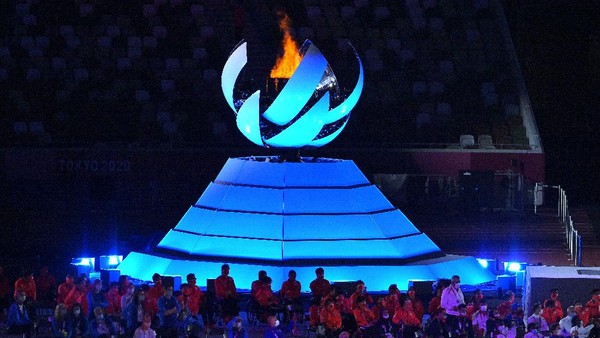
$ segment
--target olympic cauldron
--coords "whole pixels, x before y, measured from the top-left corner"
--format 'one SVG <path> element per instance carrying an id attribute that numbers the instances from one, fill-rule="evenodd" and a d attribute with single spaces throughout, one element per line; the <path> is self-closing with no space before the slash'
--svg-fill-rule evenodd
<path id="1" fill-rule="evenodd" d="M 148 281 L 155 272 L 166 275 L 185 275 L 193 271 L 200 282 L 218 276 L 221 263 L 229 263 L 238 287 L 248 288 L 259 270 L 266 270 L 275 285 L 281 285 L 290 269 L 295 269 L 303 290 L 307 291 L 316 266 L 324 266 L 329 281 L 348 281 L 361 279 L 373 290 L 386 290 L 392 282 L 405 287 L 410 280 L 433 280 L 459 274 L 466 285 L 491 281 L 495 277 L 472 257 L 446 255 L 399 210 L 393 206 L 350 160 L 320 158 L 307 161 L 288 161 L 266 156 L 229 158 L 219 174 L 171 231 L 149 252 L 131 252 L 119 267 L 122 273 Z M 260 94 L 263 88 L 248 90 L 235 87 L 237 80 L 247 62 L 247 43 L 243 41 L 234 49 L 224 67 L 222 75 L 222 89 L 227 102 L 236 115 L 236 123 L 242 134 L 255 144 L 263 147 L 284 148 L 320 147 L 332 141 L 348 123 L 350 113 L 358 101 L 363 87 L 364 78 L 362 64 L 355 50 L 358 67 L 358 79 L 347 95 L 340 94 L 339 85 L 331 67 L 316 46 L 307 40 L 300 49 L 300 61 L 287 82 L 283 81 L 275 97 Z"/>

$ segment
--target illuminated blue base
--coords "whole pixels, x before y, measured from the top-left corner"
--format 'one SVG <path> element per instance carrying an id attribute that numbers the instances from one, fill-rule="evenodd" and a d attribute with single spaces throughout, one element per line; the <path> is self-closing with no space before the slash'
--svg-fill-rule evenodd
<path id="1" fill-rule="evenodd" d="M 227 261 L 231 266 L 231 275 L 236 279 L 238 288 L 248 288 L 260 269 L 266 270 L 277 288 L 285 278 L 290 268 L 295 268 L 305 291 L 313 278 L 316 265 L 326 268 L 326 277 L 332 281 L 364 280 L 371 290 L 386 290 L 389 284 L 396 283 L 402 287 L 409 280 L 433 280 L 461 273 L 464 284 L 476 284 L 493 280 L 494 276 L 472 257 L 450 256 L 444 254 L 426 235 L 422 233 L 371 184 L 352 161 L 329 159 L 301 162 L 277 162 L 269 158 L 230 158 L 213 183 L 209 185 L 196 204 L 189 209 L 174 229 L 170 230 L 151 254 L 130 253 L 119 267 L 122 273 L 139 279 L 150 280 L 152 273 L 182 276 L 193 271 L 200 281 L 218 276 L 221 264 Z"/>

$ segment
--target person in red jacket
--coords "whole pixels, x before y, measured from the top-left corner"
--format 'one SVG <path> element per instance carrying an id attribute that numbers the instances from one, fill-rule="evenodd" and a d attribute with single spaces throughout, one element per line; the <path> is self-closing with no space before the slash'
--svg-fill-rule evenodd
<path id="1" fill-rule="evenodd" d="M 383 297 L 379 297 L 377 300 L 376 304 L 370 309 L 374 315 L 377 320 L 381 320 L 381 316 L 384 310 L 387 310 L 385 304 L 385 298 Z M 389 314 L 389 310 L 387 313 Z"/>
<path id="2" fill-rule="evenodd" d="M 282 300 L 283 304 L 285 307 L 285 322 L 289 321 L 293 315 L 300 314 L 303 312 L 302 304 L 300 296 L 301 296 L 301 283 L 296 280 L 296 274 L 295 270 L 290 270 L 288 273 L 288 280 L 284 281 L 282 284 L 281 290 L 279 292 L 279 296 Z"/>
<path id="3" fill-rule="evenodd" d="M 412 301 L 407 297 L 402 299 L 400 305 L 396 310 L 392 319 L 392 322 L 400 328 L 400 330 L 406 338 L 410 337 L 414 337 L 414 333 L 419 330 L 420 321 L 417 317 L 413 310 Z"/>
<path id="4" fill-rule="evenodd" d="M 55 277 L 51 274 L 46 266 L 45 266 L 40 269 L 40 273 L 37 279 L 37 293 L 42 301 L 43 300 L 49 301 L 54 299 L 53 293 L 56 288 L 56 282 Z"/>
<path id="5" fill-rule="evenodd" d="M 412 304 L 412 309 L 416 316 L 420 323 L 421 320 L 422 321 L 423 316 L 425 312 L 423 303 L 420 299 L 416 297 L 416 293 L 415 289 L 412 285 L 408 290 L 408 297 L 410 300 Z"/>
<path id="6" fill-rule="evenodd" d="M 350 307 L 354 310 L 357 306 L 357 301 L 360 297 L 364 298 L 367 303 L 367 306 L 370 306 L 373 302 L 373 301 L 372 297 L 368 294 L 367 289 L 364 282 L 362 280 L 358 280 L 356 285 L 356 289 L 354 293 L 349 297 Z"/>
<path id="7" fill-rule="evenodd" d="M 204 294 L 197 285 L 197 281 L 196 277 L 194 273 L 189 273 L 186 277 L 187 282 L 188 286 L 188 296 L 187 306 L 190 311 L 190 316 L 197 316 L 199 313 L 203 303 L 204 298 Z"/>
<path id="8" fill-rule="evenodd" d="M 592 291 L 592 295 L 591 300 L 588 301 L 585 306 L 587 310 L 588 314 L 589 321 L 592 322 L 593 320 L 594 319 L 599 317 L 600 313 L 600 289 L 593 289 Z"/>
<path id="9" fill-rule="evenodd" d="M 105 312 L 109 315 L 121 316 L 122 309 L 121 308 L 121 296 L 119 292 L 119 282 L 111 282 L 110 285 L 109 292 L 106 293 L 105 297 L 108 304 Z"/>
<path id="10" fill-rule="evenodd" d="M 164 290 L 162 282 L 162 277 L 159 273 L 154 273 L 152 277 L 153 282 L 154 284 L 146 294 L 146 296 L 152 298 L 157 301 L 159 299 L 164 296 Z"/>
<path id="11" fill-rule="evenodd" d="M 267 277 L 267 272 L 264 270 L 260 270 L 258 273 L 258 279 L 252 282 L 251 286 L 250 295 L 253 299 L 255 299 L 255 295 L 262 285 L 263 285 L 265 277 Z"/>
<path id="12" fill-rule="evenodd" d="M 67 274 L 65 278 L 65 282 L 59 285 L 57 291 L 57 302 L 58 304 L 65 303 L 65 300 L 69 293 L 75 286 L 73 277 L 71 274 Z"/>
<path id="13" fill-rule="evenodd" d="M 270 316 L 275 315 L 279 308 L 279 300 L 277 296 L 273 293 L 271 285 L 272 285 L 272 279 L 268 276 L 263 278 L 263 282 L 259 289 L 256 291 L 255 296 L 257 302 L 260 307 L 259 314 L 260 312 L 261 321 L 265 321 Z"/>
<path id="14" fill-rule="evenodd" d="M 366 298 L 358 298 L 357 301 L 357 307 L 353 311 L 357 324 L 361 327 L 365 327 L 372 326 L 377 320 L 373 314 L 367 306 Z"/>
<path id="15" fill-rule="evenodd" d="M 315 270 L 316 278 L 311 282 L 309 286 L 314 297 L 318 297 L 321 299 L 326 296 L 329 292 L 331 284 L 328 280 L 324 278 L 324 269 L 320 267 Z"/>
<path id="16" fill-rule="evenodd" d="M 221 275 L 215 279 L 215 296 L 221 307 L 221 311 L 225 322 L 229 322 L 229 320 L 239 314 L 239 309 L 237 303 L 237 290 L 234 279 L 229 276 L 230 268 L 228 264 L 223 264 L 221 267 Z"/>
<path id="17" fill-rule="evenodd" d="M 438 287 L 436 290 L 436 296 L 432 298 L 429 304 L 428 313 L 431 314 L 436 313 L 436 310 L 441 307 L 441 296 L 443 289 L 443 287 Z"/>
<path id="18" fill-rule="evenodd" d="M 74 304 L 82 304 L 82 302 L 87 296 L 86 290 L 85 279 L 79 278 L 75 283 L 75 286 L 66 297 L 64 303 L 70 311 Z M 85 309 L 84 312 L 85 314 Z"/>
<path id="19" fill-rule="evenodd" d="M 564 319 L 564 313 L 562 305 L 559 299 L 558 298 L 559 294 L 559 290 L 558 288 L 554 288 L 550 290 L 550 298 L 545 301 L 544 302 L 544 307 L 545 305 L 547 300 L 552 300 L 554 303 L 554 310 L 552 311 L 556 311 L 558 316 L 562 319 L 563 317 Z"/>
<path id="20" fill-rule="evenodd" d="M 367 337 L 373 336 L 378 333 L 378 328 L 374 324 L 378 321 L 373 314 L 367 306 L 366 299 L 362 298 L 357 298 L 357 307 L 353 311 L 354 316 L 356 323 L 359 327 L 362 332 L 363 330 L 363 335 Z"/>
<path id="21" fill-rule="evenodd" d="M 325 330 L 325 337 L 338 337 L 342 327 L 342 318 L 340 312 L 336 308 L 334 303 L 331 299 L 326 302 L 325 306 L 321 309 L 320 316 L 320 322 L 324 326 Z"/>
<path id="22" fill-rule="evenodd" d="M 20 292 L 25 292 L 28 301 L 29 300 L 36 301 L 37 299 L 36 283 L 34 279 L 33 273 L 32 271 L 28 271 L 24 273 L 23 277 L 17 280 L 14 285 L 14 297 L 15 299 Z"/>
<path id="23" fill-rule="evenodd" d="M 391 284 L 388 288 L 388 294 L 385 298 L 385 304 L 386 308 L 388 311 L 388 313 L 393 314 L 398 304 L 400 292 L 396 284 Z"/>

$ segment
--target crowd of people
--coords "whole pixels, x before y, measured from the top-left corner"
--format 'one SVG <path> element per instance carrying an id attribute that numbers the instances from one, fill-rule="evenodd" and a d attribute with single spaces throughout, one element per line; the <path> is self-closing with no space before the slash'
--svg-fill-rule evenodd
<path id="1" fill-rule="evenodd" d="M 319 337 L 440 338 L 504 338 L 579 337 L 600 338 L 600 289 L 594 289 L 590 300 L 586 303 L 576 302 L 565 309 L 561 303 L 558 289 L 552 289 L 548 299 L 531 307 L 530 316 L 526 318 L 523 306 L 515 301 L 515 294 L 507 290 L 501 303 L 494 308 L 490 307 L 481 290 L 477 289 L 468 301 L 464 296 L 459 275 L 437 283 L 435 295 L 426 305 L 412 286 L 403 294 L 395 283 L 390 285 L 387 294 L 369 294 L 363 281 L 355 281 L 355 289 L 348 293 L 326 280 L 324 268 L 316 268 L 316 278 L 309 285 L 311 292 L 310 305 L 305 316 L 300 283 L 292 269 L 278 292 L 272 290 L 272 280 L 265 271 L 259 271 L 258 278 L 251 284 L 248 317 L 266 324 L 263 333 L 265 338 L 273 338 L 299 334 L 300 322 L 305 321 L 305 328 Z M 8 333 L 28 336 L 35 332 L 35 309 L 40 300 L 52 300 L 55 305 L 54 314 L 50 317 L 52 337 L 198 337 L 219 326 L 226 331 L 230 338 L 248 338 L 248 333 L 240 316 L 240 300 L 234 279 L 229 275 L 230 267 L 225 263 L 221 268 L 221 273 L 214 281 L 214 295 L 204 292 L 198 287 L 194 273 L 189 273 L 176 296 L 173 284 L 164 283 L 163 277 L 156 273 L 152 277 L 152 287 L 148 284 L 134 285 L 127 276 L 121 276 L 118 282 L 110 282 L 106 290 L 101 279 L 90 281 L 85 274 L 77 276 L 68 274 L 59 286 L 47 268 L 43 268 L 37 278 L 29 271 L 16 281 L 12 293 L 8 279 L 0 267 L 0 297 Z"/>

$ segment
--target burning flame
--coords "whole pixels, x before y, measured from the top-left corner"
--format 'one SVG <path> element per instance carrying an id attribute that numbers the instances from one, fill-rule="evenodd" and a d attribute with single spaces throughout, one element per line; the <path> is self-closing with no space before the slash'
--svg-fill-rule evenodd
<path id="1" fill-rule="evenodd" d="M 301 56 L 299 52 L 299 48 L 297 44 L 293 39 L 290 33 L 291 27 L 291 21 L 287 14 L 283 13 L 278 13 L 282 16 L 279 25 L 280 29 L 283 33 L 282 47 L 283 49 L 283 55 L 277 58 L 275 66 L 271 69 L 270 78 L 290 78 L 298 66 L 301 60 Z"/>

